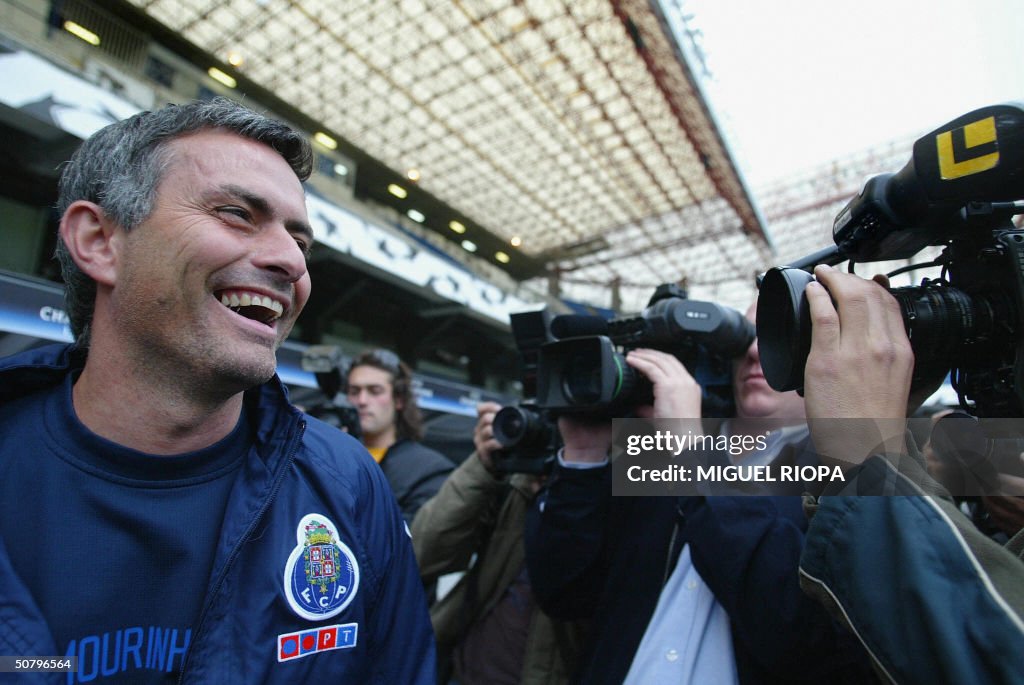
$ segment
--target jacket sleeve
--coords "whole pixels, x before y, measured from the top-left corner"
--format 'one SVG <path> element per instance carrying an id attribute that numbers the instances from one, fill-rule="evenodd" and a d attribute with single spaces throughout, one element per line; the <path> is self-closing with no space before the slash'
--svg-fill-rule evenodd
<path id="1" fill-rule="evenodd" d="M 1020 683 L 1024 669 L 1024 562 L 981 533 L 948 499 L 926 494 L 919 486 L 896 471 L 890 462 L 877 457 L 867 460 L 846 486 L 851 493 L 865 493 L 870 483 L 883 484 L 897 496 L 834 496 L 821 498 L 808 530 L 807 544 L 800 562 L 801 582 L 805 589 L 851 625 L 877 665 L 894 683 Z"/>
<path id="2" fill-rule="evenodd" d="M 868 677 L 871 672 L 864 654 L 853 636 L 831 618 L 823 608 L 801 590 L 797 573 L 807 522 L 799 497 L 735 496 L 731 497 L 680 497 L 680 509 L 685 517 L 684 538 L 689 542 L 694 565 L 730 617 L 734 638 L 742 643 L 760 671 L 789 682 L 818 681 L 824 675 L 847 669 L 859 670 Z"/>
<path id="3" fill-rule="evenodd" d="M 608 562 L 606 553 L 607 515 L 611 497 L 611 466 L 583 470 L 566 468 L 556 463 L 545 489 L 541 491 L 527 515 L 525 538 L 527 565 L 532 589 L 541 608 L 552 617 L 563 619 L 588 618 L 592 615 L 608 574 Z"/>
<path id="4" fill-rule="evenodd" d="M 467 569 L 473 554 L 477 552 L 484 530 L 493 517 L 493 506 L 503 483 L 486 471 L 475 452 L 461 464 L 447 479 L 436 494 L 420 507 L 411 525 L 413 545 L 421 576 L 425 582 L 430 582 L 443 574 Z"/>
<path id="5" fill-rule="evenodd" d="M 45 620 L 27 588 L 15 572 L 10 562 L 3 539 L 0 539 L 0 654 L 7 655 L 42 656 L 57 656 L 61 654 L 56 648 Z M 10 676 L 0 676 L 0 682 L 9 677 L 18 684 L 33 685 L 61 683 L 65 681 L 64 674 L 50 673 L 20 673 Z"/>
<path id="6" fill-rule="evenodd" d="M 436 681 L 436 651 L 423 588 L 406 524 L 402 518 L 383 473 L 378 469 L 368 469 L 370 486 L 360 509 L 375 514 L 366 516 L 362 522 L 365 538 L 375 552 L 373 562 L 367 564 L 367 570 L 375 575 L 373 605 L 366 628 L 371 646 L 372 683 L 408 683 L 418 685 L 433 685 Z"/>

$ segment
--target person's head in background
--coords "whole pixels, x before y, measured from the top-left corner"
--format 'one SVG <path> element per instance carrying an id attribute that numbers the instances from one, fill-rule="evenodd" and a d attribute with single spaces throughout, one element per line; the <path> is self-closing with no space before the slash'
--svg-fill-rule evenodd
<path id="1" fill-rule="evenodd" d="M 757 339 L 755 338 L 744 355 L 733 361 L 733 390 L 735 401 L 737 418 L 777 421 L 779 426 L 802 422 L 805 418 L 804 400 L 796 391 L 778 392 L 767 383 L 761 367 Z M 747 309 L 746 318 L 756 324 L 757 300 Z"/>
<path id="2" fill-rule="evenodd" d="M 413 393 L 411 369 L 392 352 L 387 350 L 374 350 L 358 356 L 349 368 L 346 379 L 346 393 L 348 400 L 358 411 L 363 442 L 367 448 L 381 450 L 380 455 L 373 454 L 378 460 L 383 457 L 383 452 L 400 440 L 420 440 L 422 436 L 422 418 Z"/>

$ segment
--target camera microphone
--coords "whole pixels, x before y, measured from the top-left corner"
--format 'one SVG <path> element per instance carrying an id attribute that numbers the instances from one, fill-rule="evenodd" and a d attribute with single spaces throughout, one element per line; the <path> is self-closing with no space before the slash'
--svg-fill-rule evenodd
<path id="1" fill-rule="evenodd" d="M 609 331 L 608 322 L 599 317 L 584 315 L 559 315 L 552 319 L 550 325 L 550 333 L 557 339 L 599 335 L 607 335 Z"/>
<path id="2" fill-rule="evenodd" d="M 1014 201 L 1024 196 L 1024 107 L 1018 104 L 1005 104 L 982 108 L 960 117 L 916 141 L 911 158 L 896 174 L 882 174 L 869 179 L 862 190 L 837 216 L 833 225 L 833 238 L 841 255 L 859 262 L 909 258 L 926 246 L 942 244 L 962 230 L 967 218 L 960 210 L 970 201 L 999 202 Z"/>

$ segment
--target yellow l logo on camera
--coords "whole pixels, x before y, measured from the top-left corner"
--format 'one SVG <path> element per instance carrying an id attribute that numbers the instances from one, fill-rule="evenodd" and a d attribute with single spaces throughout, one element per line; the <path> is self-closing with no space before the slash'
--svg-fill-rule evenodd
<path id="1" fill-rule="evenodd" d="M 943 180 L 950 180 L 986 171 L 997 166 L 999 159 L 995 121 L 994 115 L 956 129 L 939 134 L 936 138 L 940 175 Z"/>

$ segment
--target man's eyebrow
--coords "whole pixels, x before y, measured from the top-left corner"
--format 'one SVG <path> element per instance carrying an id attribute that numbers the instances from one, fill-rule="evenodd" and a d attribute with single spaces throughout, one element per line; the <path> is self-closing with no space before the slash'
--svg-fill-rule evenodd
<path id="1" fill-rule="evenodd" d="M 265 216 L 272 216 L 273 212 L 269 203 L 265 198 L 237 185 L 227 184 L 221 187 L 222 192 L 238 197 L 259 213 Z M 285 220 L 285 227 L 291 235 L 298 234 L 306 239 L 311 246 L 315 235 L 312 228 L 307 222 L 298 220 Z"/>

